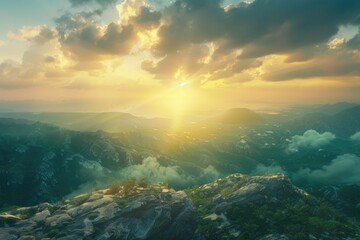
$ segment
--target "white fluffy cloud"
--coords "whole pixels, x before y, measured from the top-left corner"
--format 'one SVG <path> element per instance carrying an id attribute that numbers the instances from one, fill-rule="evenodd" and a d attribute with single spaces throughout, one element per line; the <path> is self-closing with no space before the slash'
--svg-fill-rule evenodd
<path id="1" fill-rule="evenodd" d="M 292 152 L 296 152 L 300 149 L 315 149 L 324 146 L 328 144 L 336 138 L 337 137 L 333 134 L 329 132 L 319 133 L 317 131 L 310 129 L 312 130 L 308 130 L 302 135 L 296 135 L 291 138 L 288 148 L 288 150 Z"/>
<path id="2" fill-rule="evenodd" d="M 303 169 L 299 171 L 294 175 L 296 179 L 302 180 L 306 180 L 313 183 L 330 184 L 341 184 L 356 183 L 360 183 L 360 157 L 352 154 L 344 154 L 332 160 L 330 164 L 324 166 L 320 169 L 314 170 L 308 169 L 310 168 Z"/>
<path id="3" fill-rule="evenodd" d="M 354 141 L 360 141 L 360 131 L 358 132 L 357 132 L 350 137 L 351 140 Z"/>
<path id="4" fill-rule="evenodd" d="M 175 187 L 182 187 L 190 185 L 201 182 L 206 182 L 214 180 L 220 177 L 219 173 L 213 166 L 209 166 L 201 171 L 196 177 L 189 175 L 182 171 L 181 167 L 175 166 L 164 166 L 159 163 L 155 157 L 149 157 L 143 160 L 142 164 L 134 165 L 129 166 L 119 171 L 120 178 L 125 179 L 134 178 L 139 180 L 145 178 L 146 181 L 150 183 L 166 182 Z"/>

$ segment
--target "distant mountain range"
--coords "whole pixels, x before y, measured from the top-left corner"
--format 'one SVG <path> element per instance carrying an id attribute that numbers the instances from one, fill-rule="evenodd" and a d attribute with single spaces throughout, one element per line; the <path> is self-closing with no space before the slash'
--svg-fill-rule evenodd
<path id="1" fill-rule="evenodd" d="M 245 108 L 235 108 L 227 111 L 221 116 L 220 120 L 222 123 L 231 124 L 252 124 L 259 123 L 263 121 L 262 117 L 260 117 L 260 115 L 253 111 Z"/>
<path id="2" fill-rule="evenodd" d="M 169 127 L 169 120 L 164 118 L 155 118 L 151 119 L 139 117 L 126 113 L 119 112 L 115 113 L 108 112 L 106 113 L 45 113 L 15 112 L 0 112 L 0 117 L 5 118 L 24 119 L 46 123 L 73 130 L 84 131 L 96 131 L 101 130 L 109 132 L 126 132 L 139 130 L 153 128 L 157 128 L 161 129 Z"/>
<path id="3" fill-rule="evenodd" d="M 356 159 L 360 156 L 359 142 L 349 139 L 353 134 L 360 131 L 360 105 L 340 110 L 340 106 L 344 107 L 349 105 L 341 104 L 335 107 L 340 111 L 332 115 L 320 112 L 290 114 L 286 112 L 274 116 L 254 112 L 248 109 L 237 108 L 218 114 L 204 114 L 199 121 L 192 122 L 190 118 L 182 131 L 172 132 L 169 128 L 169 119 L 147 119 L 121 113 L 101 113 L 97 114 L 77 113 L 1 113 L 0 124 L 0 208 L 10 205 L 27 206 L 44 202 L 56 202 L 71 194 L 88 191 L 105 185 L 112 181 L 134 177 L 138 178 L 145 177 L 150 183 L 161 181 L 169 182 L 176 190 L 211 181 L 217 178 L 237 172 L 255 175 L 280 172 L 286 173 L 299 186 L 313 189 L 313 193 L 326 198 L 326 192 L 319 190 L 329 187 L 343 188 L 347 184 L 359 185 Z M 290 151 L 289 146 L 296 138 L 304 142 L 305 134 L 309 130 L 321 137 L 325 131 L 333 134 L 332 140 L 320 146 L 300 145 L 298 151 Z M 347 213 L 356 211 L 357 203 L 345 201 L 344 205 L 328 201 L 337 206 L 345 206 Z M 317 173 L 321 173 L 325 180 L 313 181 Z M 337 176 L 327 175 L 329 169 L 336 169 Z M 344 166 L 335 161 L 339 157 L 345 161 Z M 350 160 L 340 156 L 350 156 Z"/>
<path id="4" fill-rule="evenodd" d="M 305 131 L 308 129 L 313 129 L 321 131 L 327 131 L 331 130 L 342 135 L 348 135 L 360 130 L 360 124 L 358 120 L 360 116 L 360 105 L 353 103 L 347 103 L 342 103 L 308 106 L 296 106 L 274 115 L 264 114 L 257 113 L 247 108 L 236 108 L 230 109 L 221 113 L 215 112 L 214 113 L 208 112 L 200 114 L 189 114 L 185 120 L 188 125 L 198 124 L 197 127 L 209 124 L 232 124 L 245 125 L 252 124 L 281 123 L 299 131 Z M 0 118 L 4 118 L 23 119 L 55 125 L 67 129 L 81 131 L 96 131 L 100 130 L 112 133 L 138 131 L 153 129 L 168 130 L 171 126 L 171 119 L 163 118 L 152 118 L 152 119 L 136 116 L 126 113 L 59 113 L 0 112 Z"/>
<path id="5" fill-rule="evenodd" d="M 312 129 L 323 132 L 324 131 L 329 131 L 337 134 L 343 136 L 350 136 L 356 132 L 360 130 L 360 105 L 354 107 L 348 108 L 337 113 L 333 115 L 326 114 L 321 112 L 315 112 L 307 114 L 294 120 L 288 122 L 287 126 L 299 132 L 305 131 L 308 129 Z"/>
<path id="6" fill-rule="evenodd" d="M 133 159 L 134 155 L 130 156 L 126 149 L 122 147 L 119 143 L 109 141 L 105 133 L 99 132 L 90 133 L 70 131 L 40 123 L 26 120 L 0 119 L 0 205 L 8 204 L 25 205 L 29 205 L 45 201 L 56 201 L 75 190 L 82 184 L 87 183 L 94 180 L 94 175 L 98 171 L 115 171 L 129 165 Z"/>

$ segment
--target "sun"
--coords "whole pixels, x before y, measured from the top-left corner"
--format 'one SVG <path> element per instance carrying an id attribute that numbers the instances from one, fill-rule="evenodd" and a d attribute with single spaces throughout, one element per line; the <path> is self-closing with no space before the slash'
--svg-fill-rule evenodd
<path id="1" fill-rule="evenodd" d="M 179 83 L 179 87 L 184 88 L 188 86 L 189 84 L 190 83 L 184 81 Z"/>

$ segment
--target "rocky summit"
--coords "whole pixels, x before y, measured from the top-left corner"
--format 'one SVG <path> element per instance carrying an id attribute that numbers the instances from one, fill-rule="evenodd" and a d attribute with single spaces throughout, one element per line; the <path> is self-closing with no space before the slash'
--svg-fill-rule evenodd
<path id="1" fill-rule="evenodd" d="M 360 239 L 360 230 L 358 224 L 331 207 L 324 202 L 320 201 L 292 184 L 289 178 L 283 174 L 277 174 L 253 177 L 241 174 L 234 174 L 229 176 L 201 186 L 196 186 L 186 191 L 196 207 L 199 232 L 203 235 L 203 239 L 218 240 L 222 239 L 261 240 L 340 240 Z"/>
<path id="2" fill-rule="evenodd" d="M 81 239 L 97 239 L 101 240 L 110 239 L 186 239 L 190 240 L 221 239 L 264 240 L 300 240 L 304 239 L 321 240 L 353 240 L 360 239 L 360 231 L 357 223 L 293 185 L 287 176 L 280 174 L 256 177 L 239 174 L 234 174 L 214 182 L 182 191 L 175 191 L 166 184 L 157 184 L 148 186 L 143 182 L 136 183 L 132 180 L 114 184 L 105 189 L 82 195 L 54 204 L 44 203 L 36 206 L 24 208 L 10 208 L 0 213 L 0 239 L 29 239 L 60 239 L 64 240 Z"/>
<path id="3" fill-rule="evenodd" d="M 126 186 L 112 187 L 113 189 L 100 190 L 89 194 L 79 196 L 70 200 L 55 204 L 44 203 L 33 207 L 15 209 L 7 213 L 3 213 L 0 217 L 4 227 L 0 228 L 0 238 L 9 240 L 16 239 L 58 239 L 67 240 L 90 239 L 180 239 L 189 239 L 194 235 L 196 228 L 196 216 L 194 208 L 190 200 L 184 192 L 172 190 L 163 185 L 156 185 L 146 188 L 136 186 L 126 191 Z"/>

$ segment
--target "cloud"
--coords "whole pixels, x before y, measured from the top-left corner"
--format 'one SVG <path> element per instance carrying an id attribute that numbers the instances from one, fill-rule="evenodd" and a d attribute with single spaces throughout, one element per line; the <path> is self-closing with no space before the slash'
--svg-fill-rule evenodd
<path id="1" fill-rule="evenodd" d="M 104 25 L 97 22 L 94 17 L 98 15 L 98 12 L 82 12 L 74 14 L 67 13 L 56 20 L 57 30 L 59 34 L 59 40 L 62 46 L 63 51 L 69 56 L 78 61 L 100 61 L 107 58 L 110 59 L 129 55 L 139 41 L 139 32 L 145 34 L 160 25 L 161 13 L 148 7 L 145 1 L 126 0 L 116 6 L 119 16 L 119 21 L 116 23 L 114 22 Z M 104 1 L 107 3 L 116 1 Z M 85 3 L 90 1 L 81 1 Z"/>
<path id="2" fill-rule="evenodd" d="M 136 18 L 140 18 L 140 22 L 141 22 L 141 18 L 146 21 L 151 20 L 149 21 L 154 21 L 154 17 L 155 18 L 155 22 L 157 17 L 153 15 L 154 11 L 151 10 L 147 7 L 148 5 L 145 0 L 125 0 L 116 6 L 116 7 L 119 17 L 119 22 L 123 25 L 127 25 L 131 22 L 130 19 Z M 143 15 L 143 18 L 138 16 Z"/>
<path id="3" fill-rule="evenodd" d="M 259 67 L 262 59 L 252 60 L 274 54 L 285 54 L 291 56 L 288 61 L 294 61 L 314 59 L 314 61 L 300 66 L 294 65 L 284 71 L 280 70 L 274 74 L 262 75 L 264 80 L 277 81 L 324 76 L 339 76 L 343 75 L 356 76 L 360 75 L 358 68 L 359 60 L 349 55 L 342 57 L 339 65 L 333 64 L 337 57 L 332 53 L 333 58 L 325 57 L 317 59 L 311 48 L 321 45 L 326 46 L 329 42 L 331 49 L 337 49 L 343 42 L 333 40 L 328 42 L 338 31 L 341 25 L 351 25 L 356 26 L 360 5 L 359 1 L 350 1 L 332 0 L 326 4 L 320 1 L 302 0 L 304 1 L 258 0 L 251 2 L 231 5 L 231 7 L 224 7 L 221 0 L 203 0 L 199 1 L 177 0 L 162 11 L 162 24 L 158 32 L 159 41 L 153 49 L 154 55 L 165 57 L 158 63 L 172 66 L 167 71 L 166 77 L 173 76 L 181 69 L 188 76 L 195 74 L 191 72 L 187 72 L 184 68 L 189 59 L 181 58 L 192 48 L 211 44 L 216 47 L 209 56 L 207 64 L 194 64 L 203 72 L 207 72 L 208 80 L 216 80 L 235 77 L 233 71 L 228 65 L 226 69 L 218 68 L 212 72 L 210 65 L 215 66 L 220 55 L 227 56 L 237 51 L 237 58 L 244 59 L 250 62 L 251 69 Z M 156 78 L 161 78 L 156 69 L 144 69 L 154 74 Z M 197 71 L 195 78 L 201 77 Z M 160 65 L 154 68 L 162 69 Z"/>
<path id="4" fill-rule="evenodd" d="M 292 152 L 296 152 L 300 149 L 314 149 L 327 145 L 337 137 L 333 134 L 329 132 L 325 132 L 321 134 L 314 130 L 308 130 L 302 135 L 296 135 L 292 137 L 289 143 L 288 150 Z"/>
<path id="5" fill-rule="evenodd" d="M 0 41 L 0 47 L 4 46 L 5 44 L 5 42 L 1 40 Z"/>
<path id="6" fill-rule="evenodd" d="M 154 11 L 149 8 L 142 6 L 140 9 L 139 14 L 133 17 L 133 23 L 138 26 L 140 26 L 145 29 L 147 28 L 151 28 L 158 27 L 160 24 L 161 17 L 161 13 L 157 11 Z"/>
<path id="7" fill-rule="evenodd" d="M 360 77 L 359 67 L 360 61 L 358 50 L 359 34 L 347 42 L 336 35 L 341 26 L 355 27 L 359 25 L 358 13 L 360 9 L 360 1 L 331 0 L 327 2 L 308 0 L 284 1 L 280 0 L 261 0 L 234 2 L 226 7 L 223 0 L 180 0 L 164 2 L 156 0 L 69 0 L 75 11 L 86 6 L 86 11 L 66 13 L 55 20 L 55 27 L 43 26 L 28 26 L 8 33 L 8 38 L 30 42 L 31 47 L 25 55 L 35 54 L 32 45 L 45 45 L 56 42 L 58 61 L 48 61 L 55 54 L 46 54 L 42 49 L 38 55 L 46 60 L 47 65 L 40 64 L 37 68 L 37 77 L 63 75 L 64 63 L 71 73 L 78 71 L 84 72 L 93 70 L 90 66 L 96 66 L 99 71 L 107 65 L 104 61 L 113 60 L 120 61 L 124 58 L 137 55 L 139 61 L 137 67 L 141 68 L 163 82 L 186 79 L 201 84 L 211 81 L 234 82 L 244 82 L 256 79 L 271 81 L 285 81 L 295 79 L 306 79 L 328 77 Z M 119 18 L 117 22 L 103 23 L 100 19 L 102 13 L 111 6 L 117 11 Z M 270 64 L 273 55 L 289 56 L 285 62 Z M 61 61 L 56 67 L 62 66 L 60 71 L 54 66 Z M 53 68 L 48 71 L 50 64 Z"/>
<path id="8" fill-rule="evenodd" d="M 203 183 L 211 181 L 217 179 L 220 175 L 218 171 L 212 166 L 200 170 L 196 176 L 189 175 L 184 172 L 180 167 L 176 166 L 164 166 L 159 163 L 156 158 L 150 157 L 143 160 L 142 164 L 134 165 L 129 166 L 123 169 L 118 172 L 118 176 L 122 179 L 135 178 L 139 180 L 145 178 L 147 182 L 152 183 L 165 182 L 169 183 L 172 187 L 185 187 L 194 184 L 199 183 Z"/>
<path id="9" fill-rule="evenodd" d="M 7 37 L 10 39 L 20 41 L 29 41 L 34 38 L 38 36 L 42 30 L 47 29 L 47 26 L 25 26 L 20 29 L 15 31 L 10 31 L 7 33 Z"/>
<path id="10" fill-rule="evenodd" d="M 183 51 L 169 54 L 164 58 L 157 62 L 149 61 L 144 61 L 142 64 L 142 68 L 155 75 L 156 78 L 164 80 L 173 79 L 175 74 L 179 71 L 183 71 L 186 75 L 186 77 L 191 75 L 197 72 L 203 67 L 204 63 L 201 62 L 201 60 L 206 58 L 211 50 L 207 46 L 203 45 L 194 45 Z"/>
<path id="11" fill-rule="evenodd" d="M 344 154 L 331 161 L 331 163 L 322 167 L 321 169 L 314 170 L 308 169 L 310 168 L 303 169 L 294 174 L 294 178 L 298 180 L 306 180 L 313 183 L 328 184 L 343 184 L 360 183 L 360 157 L 352 154 Z"/>
<path id="12" fill-rule="evenodd" d="M 136 39 L 136 34 L 133 25 L 122 26 L 115 23 L 111 23 L 106 26 L 98 26 L 90 17 L 85 14 L 76 14 L 74 15 L 65 15 L 56 20 L 57 24 L 57 29 L 60 35 L 59 40 L 62 46 L 63 51 L 64 51 L 75 59 L 87 61 L 92 60 L 97 60 L 103 56 L 116 56 L 127 55 L 132 48 Z"/>
<path id="13" fill-rule="evenodd" d="M 6 60 L 1 63 L 0 64 L 0 88 L 12 88 L 25 87 L 32 84 L 31 83 L 31 82 L 25 77 L 30 76 L 35 74 L 30 71 L 28 72 L 23 69 L 21 64 L 15 61 L 11 60 Z"/>
<path id="14" fill-rule="evenodd" d="M 332 40 L 327 43 L 329 44 L 327 44 L 330 49 L 336 49 L 342 46 L 345 42 L 345 38 L 336 38 L 332 39 Z"/>
<path id="15" fill-rule="evenodd" d="M 351 136 L 350 138 L 353 142 L 354 141 L 360 142 L 360 132 L 357 132 Z"/>
<path id="16" fill-rule="evenodd" d="M 222 5 L 222 0 L 204 0 L 198 1 L 178 0 L 164 11 L 168 24 L 162 26 L 159 33 L 161 40 L 158 46 L 158 50 L 163 53 L 184 49 L 186 45 L 212 41 L 223 40 L 222 48 L 233 50 L 239 48 L 243 48 L 242 57 L 258 57 L 270 54 L 288 52 L 301 47 L 327 42 L 332 36 L 336 34 L 340 25 L 351 24 L 355 25 L 360 7 L 360 3 L 356 1 L 349 1 L 333 0 L 326 2 L 307 0 L 288 1 L 276 0 L 258 0 L 248 4 L 239 4 L 226 11 Z M 178 30 L 183 33 L 179 37 Z"/>
<path id="17" fill-rule="evenodd" d="M 356 77 L 360 76 L 360 70 L 359 68 L 360 60 L 357 55 L 347 51 L 327 52 L 330 50 L 318 49 L 319 50 L 314 50 L 315 54 L 310 59 L 302 60 L 306 60 L 299 63 L 294 63 L 280 64 L 272 69 L 268 69 L 266 73 L 263 75 L 263 79 L 267 81 L 283 81 L 299 79 L 305 79 L 329 77 Z M 291 56 L 292 60 L 300 55 L 296 56 Z M 322 51 L 322 54 L 317 52 Z M 301 52 L 296 54 L 302 54 Z"/>
<path id="18" fill-rule="evenodd" d="M 70 61 L 65 57 L 61 49 L 61 45 L 58 41 L 58 35 L 55 28 L 44 26 L 38 26 L 31 28 L 23 28 L 16 32 L 13 37 L 23 40 L 28 42 L 29 47 L 23 54 L 22 60 L 18 61 L 8 59 L 0 63 L 0 89 L 19 88 L 25 88 L 44 85 L 54 85 L 69 82 L 69 77 L 73 77 L 74 71 L 69 66 L 71 65 Z"/>
<path id="19" fill-rule="evenodd" d="M 57 31 L 53 28 L 43 27 L 38 34 L 32 38 L 30 40 L 36 43 L 37 44 L 42 45 L 52 40 L 57 38 Z"/>

